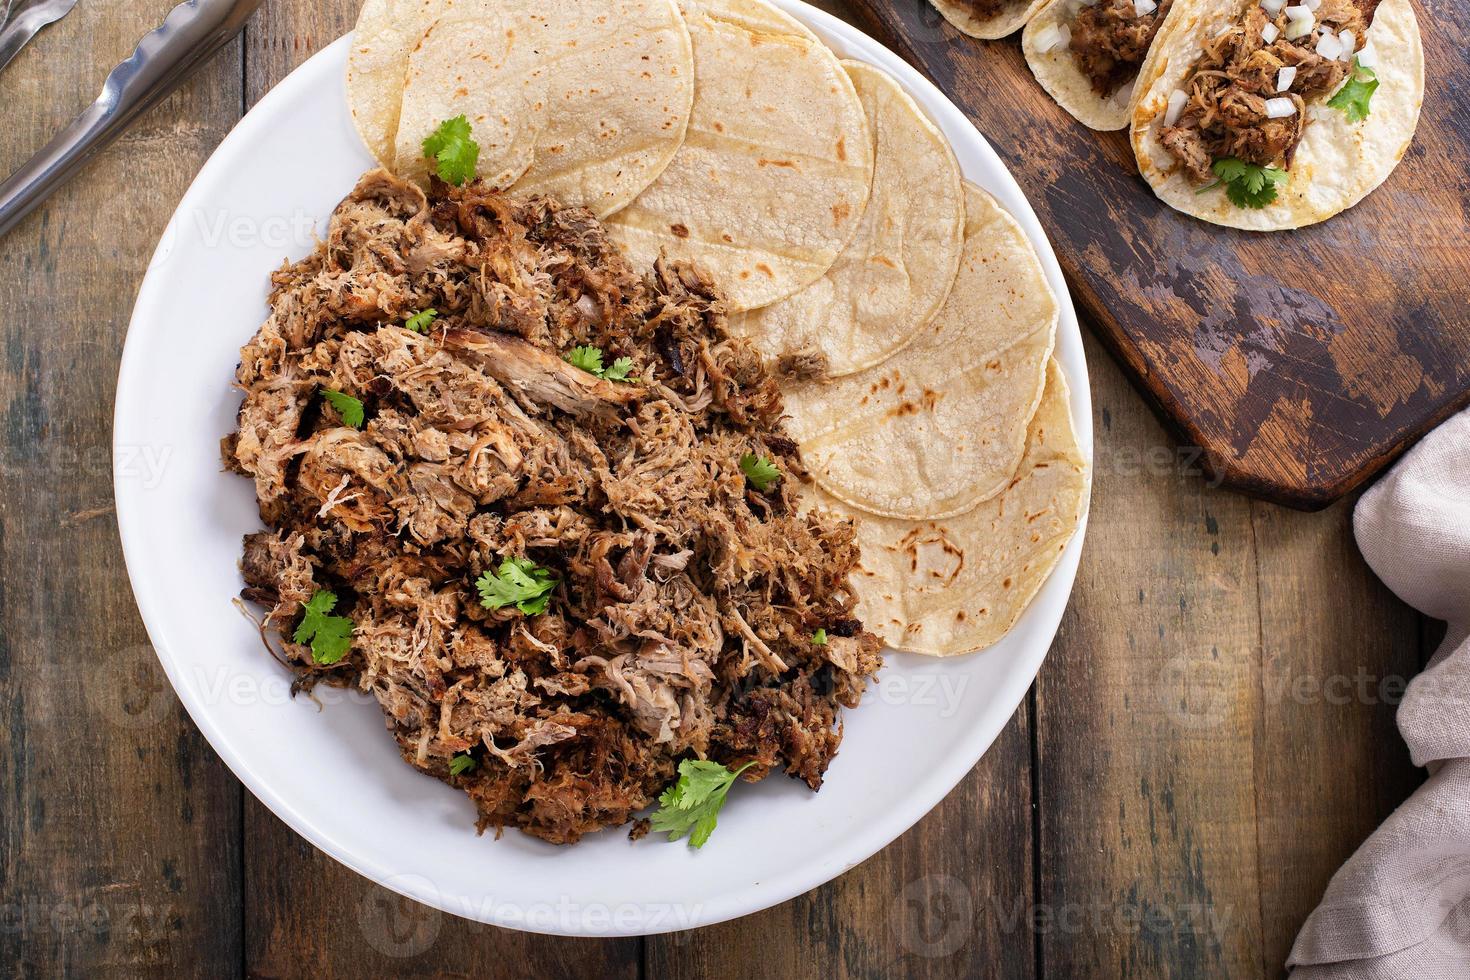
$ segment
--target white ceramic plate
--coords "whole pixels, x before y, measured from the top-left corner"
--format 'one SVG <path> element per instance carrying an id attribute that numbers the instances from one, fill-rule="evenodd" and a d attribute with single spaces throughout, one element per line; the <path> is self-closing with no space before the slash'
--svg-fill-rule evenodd
<path id="1" fill-rule="evenodd" d="M 272 90 L 230 133 L 187 191 L 151 262 L 130 325 L 117 391 L 114 438 L 116 511 L 134 592 L 155 649 L 182 702 L 217 752 L 248 788 L 296 831 L 363 876 L 444 911 L 500 925 L 556 934 L 637 935 L 710 924 L 772 906 L 830 880 L 880 850 L 935 806 L 978 761 L 1024 696 L 1051 643 L 1074 580 L 1083 535 L 1080 529 L 1033 605 L 1006 641 L 984 653 L 942 661 L 893 653 L 860 709 L 846 713 L 846 736 L 819 795 L 783 777 L 735 787 L 711 842 L 697 852 L 653 834 L 636 844 L 616 829 L 561 849 L 510 830 L 502 839 L 475 836 L 473 807 L 464 795 L 405 766 L 375 704 L 361 696 L 320 689 L 326 708 L 288 695 L 289 675 L 265 653 L 255 629 L 234 609 L 242 535 L 260 527 L 250 481 L 221 471 L 217 440 L 231 430 L 240 395 L 229 387 L 239 350 L 266 317 L 268 274 L 284 260 L 307 255 L 333 207 L 373 161 L 353 130 L 342 90 L 347 37 L 316 55 Z M 1073 414 L 1082 446 L 1092 451 L 1089 388 L 1078 325 L 1059 267 L 1033 211 L 991 147 L 941 93 L 895 55 L 851 27 L 796 0 L 775 1 L 822 36 L 840 56 L 864 60 L 890 71 L 944 129 L 968 178 L 985 188 L 1019 219 L 1041 256 L 1062 309 L 1056 352 L 1071 384 Z"/>

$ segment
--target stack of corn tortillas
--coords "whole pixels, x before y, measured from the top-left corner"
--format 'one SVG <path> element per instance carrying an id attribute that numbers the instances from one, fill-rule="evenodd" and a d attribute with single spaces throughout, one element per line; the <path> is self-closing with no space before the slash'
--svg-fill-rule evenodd
<path id="1" fill-rule="evenodd" d="M 646 266 L 663 255 L 705 268 L 728 298 L 731 330 L 750 339 L 783 372 L 787 409 L 809 478 L 805 500 L 855 518 L 864 559 L 853 585 L 865 623 L 895 648 L 938 656 L 989 647 L 1012 627 L 1051 571 L 1086 510 L 1090 471 L 1072 430 L 1067 385 L 1052 355 L 1059 307 L 1024 231 L 986 192 L 966 182 L 943 134 L 894 79 L 875 67 L 840 59 L 803 25 L 762 0 L 580 0 L 554 5 L 515 0 L 366 0 L 349 61 L 347 83 L 353 117 L 369 149 L 387 168 L 426 181 L 422 141 L 444 120 L 464 115 L 480 148 L 477 175 L 516 194 L 544 193 L 593 210 L 634 262 Z"/>

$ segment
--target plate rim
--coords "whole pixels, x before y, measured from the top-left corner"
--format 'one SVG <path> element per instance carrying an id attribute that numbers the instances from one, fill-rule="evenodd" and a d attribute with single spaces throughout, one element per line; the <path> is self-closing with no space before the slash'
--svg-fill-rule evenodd
<path id="1" fill-rule="evenodd" d="M 449 896 L 416 874 L 387 868 L 377 856 L 344 847 L 302 813 L 236 750 L 235 737 L 216 723 L 192 680 L 184 675 L 184 660 L 157 639 L 164 634 L 160 599 L 138 571 L 146 530 L 133 515 L 138 487 L 126 479 L 120 458 L 130 429 L 146 429 L 146 421 L 128 417 L 144 372 L 134 338 L 148 329 L 145 322 L 163 286 L 159 270 L 172 245 L 169 230 L 191 207 L 214 170 L 223 169 L 255 129 L 266 125 L 277 106 L 288 106 L 352 37 L 350 31 L 312 55 L 274 86 L 235 124 L 192 179 L 151 258 L 136 297 L 119 366 L 113 417 L 113 485 L 120 539 L 134 599 L 156 655 L 191 719 L 239 781 L 281 821 L 330 857 L 376 884 L 448 914 L 507 928 L 553 935 L 612 938 L 660 934 L 688 927 L 676 922 L 648 922 L 643 908 L 607 929 L 575 928 L 563 920 L 550 925 L 470 903 L 451 904 Z M 879 819 L 828 852 L 775 878 L 734 889 L 701 906 L 698 927 L 713 925 L 782 904 L 839 876 L 890 845 L 942 802 L 983 757 L 1020 705 L 1050 650 L 1073 589 L 1090 508 L 1091 484 L 1089 479 L 1087 508 L 1060 561 L 1023 617 L 1041 616 L 1047 641 L 1022 650 L 993 701 L 997 708 L 961 734 L 962 747 L 933 769 L 910 800 L 884 808 Z M 800 0 L 768 0 L 821 36 L 840 41 L 839 57 L 863 59 L 890 73 L 952 140 L 956 130 L 989 162 L 984 182 L 965 174 L 994 196 L 1021 225 L 1038 254 L 1059 306 L 1055 355 L 1067 379 L 1078 442 L 1090 464 L 1093 458 L 1093 419 L 1086 358 L 1074 305 L 1051 244 L 1021 188 L 986 138 L 940 89 L 898 56 L 858 28 Z M 1064 579 L 1066 588 L 1060 599 L 1043 607 L 1037 600 Z"/>

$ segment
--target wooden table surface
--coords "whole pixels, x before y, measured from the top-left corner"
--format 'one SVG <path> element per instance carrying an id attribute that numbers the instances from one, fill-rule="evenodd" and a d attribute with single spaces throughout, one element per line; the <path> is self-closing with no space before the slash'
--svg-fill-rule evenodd
<path id="1" fill-rule="evenodd" d="M 436 976 L 641 978 L 690 976 L 1279 977 L 1293 936 L 1337 866 L 1419 781 L 1393 728 L 1394 705 L 1438 631 L 1391 596 L 1363 565 L 1350 536 L 1350 502 L 1318 514 L 1296 513 L 1210 488 L 1198 475 L 1194 450 L 1173 444 L 1097 343 L 1087 339 L 1097 426 L 1095 492 L 1088 538 L 1070 608 L 1037 684 L 983 761 L 935 811 L 882 853 L 828 885 L 764 913 L 689 933 L 629 940 L 556 940 L 469 923 L 398 898 L 319 854 L 242 789 L 186 716 L 156 663 L 131 598 L 111 506 L 111 395 L 130 308 L 149 255 L 190 178 L 245 110 L 295 66 L 350 27 L 359 0 L 267 0 L 244 36 L 0 244 L 4 350 L 0 365 L 0 785 L 0 974 L 8 976 Z M 173 0 L 83 1 L 67 19 L 43 32 L 0 78 L 0 169 L 11 170 L 96 94 L 102 78 L 167 11 Z"/>

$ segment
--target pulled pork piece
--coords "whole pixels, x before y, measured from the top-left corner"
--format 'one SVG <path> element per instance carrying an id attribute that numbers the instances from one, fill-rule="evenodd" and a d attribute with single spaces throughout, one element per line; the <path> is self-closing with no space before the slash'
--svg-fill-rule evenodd
<path id="1" fill-rule="evenodd" d="M 244 597 L 264 605 L 301 685 L 352 685 L 375 695 L 406 762 L 468 793 L 484 828 L 512 826 L 558 844 L 632 819 L 672 781 L 681 758 L 714 758 L 757 779 L 779 769 L 817 789 L 841 739 L 840 708 L 856 706 L 879 663 L 879 641 L 855 620 L 848 579 L 858 560 L 853 526 L 824 513 L 798 510 L 794 484 L 803 471 L 795 444 L 782 432 L 780 390 L 753 347 L 727 334 L 721 298 L 698 270 L 661 261 L 645 278 L 629 267 L 588 212 L 539 199 L 518 202 L 480 186 L 418 188 L 375 170 L 335 210 L 326 241 L 313 255 L 274 273 L 270 317 L 242 351 L 236 382 L 245 393 L 236 432 L 221 442 L 227 467 L 254 480 L 265 529 L 244 539 Z M 552 574 L 557 584 L 541 612 L 482 606 L 475 581 L 510 559 L 523 559 Z M 324 665 L 292 637 L 304 605 L 320 589 L 338 596 L 332 614 L 352 619 L 352 648 L 341 661 Z M 624 382 L 604 379 L 563 359 L 582 344 L 631 363 Z M 738 467 L 749 452 L 776 460 L 786 478 L 759 494 Z M 327 389 L 361 401 L 364 423 L 352 429 L 319 396 Z M 439 314 L 424 334 L 406 328 L 407 318 L 430 307 Z M 817 628 L 832 635 L 826 647 L 811 642 Z"/>
<path id="2" fill-rule="evenodd" d="M 1093 5 L 1082 7 L 1071 25 L 1070 47 L 1079 69 L 1090 81 L 1095 92 L 1105 99 L 1136 78 L 1155 35 L 1172 5 L 1172 0 L 1161 0 L 1154 11 L 1143 15 L 1138 14 L 1133 0 L 1098 0 Z"/>
<path id="3" fill-rule="evenodd" d="M 1252 4 L 1238 23 L 1205 43 L 1202 55 L 1182 84 L 1187 100 L 1174 126 L 1161 127 L 1159 140 L 1197 183 L 1214 181 L 1214 162 L 1231 156 L 1253 165 L 1289 167 L 1305 130 L 1307 102 L 1326 97 L 1342 84 L 1351 68 L 1351 52 L 1342 59 L 1327 59 L 1315 51 L 1323 35 L 1351 32 L 1356 50 L 1362 47 L 1379 0 L 1321 0 L 1312 31 L 1289 41 L 1286 36 L 1289 20 L 1284 11 L 1272 19 L 1262 7 Z M 1269 118 L 1266 101 L 1285 97 L 1293 102 L 1295 111 L 1287 117 Z M 1277 91 L 1281 68 L 1296 68 L 1295 76 L 1286 91 Z M 1267 44 L 1263 31 L 1272 23 L 1279 35 Z"/>

